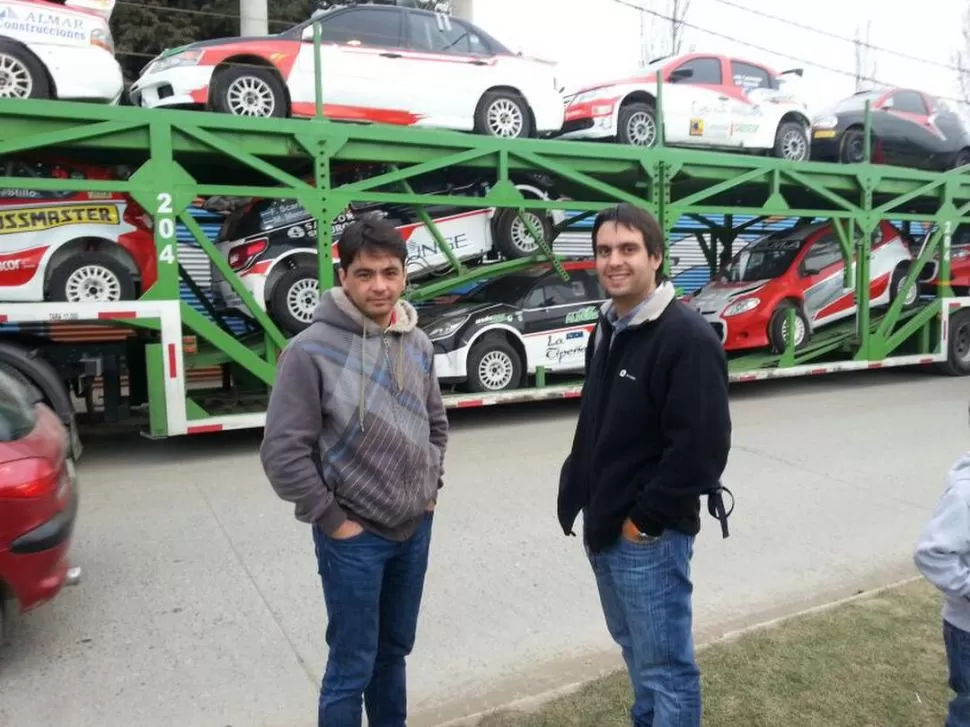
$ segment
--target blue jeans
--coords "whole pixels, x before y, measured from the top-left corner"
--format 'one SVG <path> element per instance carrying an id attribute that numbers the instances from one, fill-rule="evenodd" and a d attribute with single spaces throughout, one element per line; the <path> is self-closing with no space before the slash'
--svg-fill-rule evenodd
<path id="1" fill-rule="evenodd" d="M 631 681 L 635 699 L 631 714 L 633 727 L 699 727 L 701 723 L 701 695 L 699 670 L 696 664 L 692 631 L 692 586 L 690 570 L 694 538 L 668 528 L 659 540 L 649 543 L 633 543 L 621 535 L 616 543 L 599 553 L 587 552 L 593 569 L 608 630 L 621 649 Z"/>
<path id="2" fill-rule="evenodd" d="M 361 727 L 363 699 L 370 727 L 405 727 L 407 714 L 407 703 L 405 658 L 413 648 L 428 559 L 433 513 L 428 513 L 413 536 L 405 542 L 390 541 L 367 531 L 346 540 L 331 539 L 317 527 L 312 528 L 328 620 L 326 635 L 329 653 L 319 695 L 318 722 L 321 727 Z"/>
<path id="3" fill-rule="evenodd" d="M 945 620 L 943 620 L 943 633 L 949 672 L 949 685 L 956 694 L 950 702 L 945 727 L 970 727 L 970 633 L 962 630 Z"/>

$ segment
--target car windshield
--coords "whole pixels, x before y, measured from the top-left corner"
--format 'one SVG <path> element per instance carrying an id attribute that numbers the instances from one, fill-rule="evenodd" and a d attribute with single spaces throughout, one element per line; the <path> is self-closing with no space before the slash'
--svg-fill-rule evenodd
<path id="1" fill-rule="evenodd" d="M 501 303 L 518 304 L 528 294 L 535 284 L 538 278 L 546 274 L 547 269 L 537 269 L 499 277 L 483 284 L 474 291 L 455 302 L 464 303 Z"/>
<path id="2" fill-rule="evenodd" d="M 861 111 L 864 109 L 866 101 L 870 101 L 870 106 L 874 106 L 877 100 L 883 95 L 884 91 L 880 90 L 860 93 L 847 98 L 838 103 L 833 109 L 838 112 Z"/>
<path id="3" fill-rule="evenodd" d="M 785 273 L 800 250 L 805 241 L 803 237 L 782 236 L 765 238 L 740 251 L 732 260 L 725 271 L 722 280 L 729 282 L 750 282 L 777 278 Z"/>

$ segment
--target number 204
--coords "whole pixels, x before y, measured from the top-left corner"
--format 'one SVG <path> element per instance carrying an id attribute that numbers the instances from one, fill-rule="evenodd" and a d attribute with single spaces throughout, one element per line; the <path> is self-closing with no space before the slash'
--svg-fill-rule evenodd
<path id="1" fill-rule="evenodd" d="M 174 215 L 172 195 L 168 193 L 162 192 L 157 197 L 158 204 L 156 210 L 156 219 L 158 227 L 158 233 L 161 238 L 165 240 L 169 240 L 175 237 L 175 223 L 173 218 L 169 216 L 162 217 L 162 215 Z M 175 254 L 173 244 L 169 243 L 164 246 L 159 254 L 159 261 L 165 263 L 171 264 L 175 262 Z"/>

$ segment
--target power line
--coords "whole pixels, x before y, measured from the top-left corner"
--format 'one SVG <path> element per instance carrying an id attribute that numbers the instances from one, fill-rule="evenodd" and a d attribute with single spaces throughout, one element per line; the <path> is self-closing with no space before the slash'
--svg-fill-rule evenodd
<path id="1" fill-rule="evenodd" d="M 868 42 L 841 35 L 813 26 L 808 25 L 769 13 L 744 6 L 731 0 L 715 0 L 715 2 L 738 9 L 744 12 L 775 21 L 787 25 L 812 32 L 825 37 L 853 44 L 857 44 L 875 51 L 891 54 L 896 57 L 909 60 L 959 73 L 961 69 L 952 65 L 903 53 L 896 49 L 891 49 L 875 45 Z"/>
<path id="2" fill-rule="evenodd" d="M 750 42 L 696 25 L 635 4 L 626 0 L 613 0 L 615 3 L 664 20 L 674 22 L 697 31 L 770 54 L 782 57 L 810 67 L 814 67 L 840 75 L 855 79 L 856 74 L 848 71 L 761 46 Z M 962 105 L 966 103 L 963 99 L 934 94 L 937 99 L 953 102 Z M 875 84 L 889 87 L 893 87 L 897 84 L 888 84 L 875 78 L 869 77 L 867 78 Z"/>

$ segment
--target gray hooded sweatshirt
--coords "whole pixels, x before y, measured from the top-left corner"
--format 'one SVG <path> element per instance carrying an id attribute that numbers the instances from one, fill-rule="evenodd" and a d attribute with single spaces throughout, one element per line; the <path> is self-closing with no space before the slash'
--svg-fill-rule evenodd
<path id="1" fill-rule="evenodd" d="M 916 547 L 914 557 L 915 564 L 924 577 L 944 594 L 943 618 L 958 628 L 970 632 L 970 452 L 959 457 L 948 473 L 944 492 L 932 516 L 922 532 Z"/>
<path id="2" fill-rule="evenodd" d="M 425 333 L 417 327 L 417 311 L 404 300 L 397 302 L 392 323 L 385 332 L 357 308 L 339 286 L 325 292 L 313 316 L 313 323 L 289 342 L 278 363 L 276 381 L 271 394 L 260 456 L 266 474 L 278 497 L 294 504 L 297 520 L 318 525 L 330 535 L 348 518 L 377 534 L 398 541 L 410 538 L 441 485 L 448 424 L 433 363 L 433 346 Z"/>

